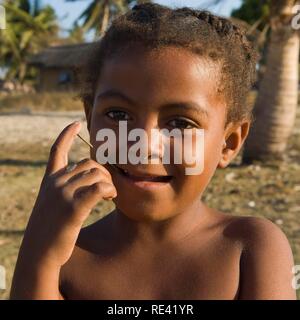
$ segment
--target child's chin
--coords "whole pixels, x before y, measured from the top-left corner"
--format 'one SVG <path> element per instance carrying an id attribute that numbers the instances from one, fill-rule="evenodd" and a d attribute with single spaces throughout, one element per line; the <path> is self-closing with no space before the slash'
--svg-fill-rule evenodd
<path id="1" fill-rule="evenodd" d="M 167 211 L 168 210 L 164 210 L 161 205 L 155 204 L 150 204 L 140 203 L 136 202 L 133 206 L 128 206 L 128 204 L 125 206 L 120 205 L 116 204 L 117 206 L 129 219 L 142 222 L 157 222 L 165 220 L 172 217 L 172 213 Z"/>

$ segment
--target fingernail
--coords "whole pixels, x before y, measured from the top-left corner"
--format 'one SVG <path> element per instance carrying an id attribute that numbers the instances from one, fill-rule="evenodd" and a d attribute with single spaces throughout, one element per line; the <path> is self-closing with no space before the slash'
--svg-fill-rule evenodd
<path id="1" fill-rule="evenodd" d="M 81 122 L 77 120 L 78 121 L 73 122 L 73 125 L 77 126 L 81 124 Z"/>
<path id="2" fill-rule="evenodd" d="M 73 125 L 77 130 L 79 133 L 79 129 L 81 128 L 81 122 L 80 121 L 76 121 L 72 123 L 74 124 Z"/>
<path id="3" fill-rule="evenodd" d="M 109 201 L 113 200 L 116 196 L 111 196 L 103 198 L 105 200 Z"/>

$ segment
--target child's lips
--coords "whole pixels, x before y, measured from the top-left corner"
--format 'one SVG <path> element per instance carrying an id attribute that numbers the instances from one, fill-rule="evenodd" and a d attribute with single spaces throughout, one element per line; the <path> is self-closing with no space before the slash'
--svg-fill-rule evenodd
<path id="1" fill-rule="evenodd" d="M 167 175 L 160 175 L 147 173 L 141 172 L 135 172 L 133 173 L 116 165 L 112 165 L 121 175 L 136 183 L 140 185 L 139 182 L 143 183 L 147 183 L 147 185 L 153 184 L 157 185 L 160 184 L 164 184 L 168 183 L 172 180 L 173 176 Z"/>

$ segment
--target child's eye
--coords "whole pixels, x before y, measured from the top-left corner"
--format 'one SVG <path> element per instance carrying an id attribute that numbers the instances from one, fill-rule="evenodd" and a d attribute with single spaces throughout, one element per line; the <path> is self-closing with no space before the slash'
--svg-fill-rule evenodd
<path id="1" fill-rule="evenodd" d="M 182 129 L 191 129 L 196 127 L 196 125 L 191 122 L 181 118 L 177 118 L 170 121 L 167 123 L 172 127 Z"/>
<path id="2" fill-rule="evenodd" d="M 112 110 L 114 111 L 110 111 L 106 113 L 107 116 L 113 120 L 118 121 L 123 121 L 130 120 L 130 116 L 125 112 L 120 110 Z"/>

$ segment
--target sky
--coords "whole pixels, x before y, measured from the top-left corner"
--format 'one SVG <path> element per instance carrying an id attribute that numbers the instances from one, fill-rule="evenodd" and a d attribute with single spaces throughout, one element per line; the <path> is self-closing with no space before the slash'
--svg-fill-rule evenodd
<path id="1" fill-rule="evenodd" d="M 64 30 L 71 29 L 72 25 L 91 1 L 92 0 L 81 0 L 74 2 L 67 2 L 64 0 L 42 0 L 42 4 L 49 4 L 55 9 L 61 25 Z M 194 8 L 208 9 L 217 14 L 223 16 L 229 16 L 232 10 L 232 9 L 240 7 L 242 0 L 222 0 L 220 5 L 208 8 L 207 4 L 213 1 L 209 0 L 158 0 L 154 2 L 173 7 L 175 6 L 178 7 L 186 6 Z"/>

